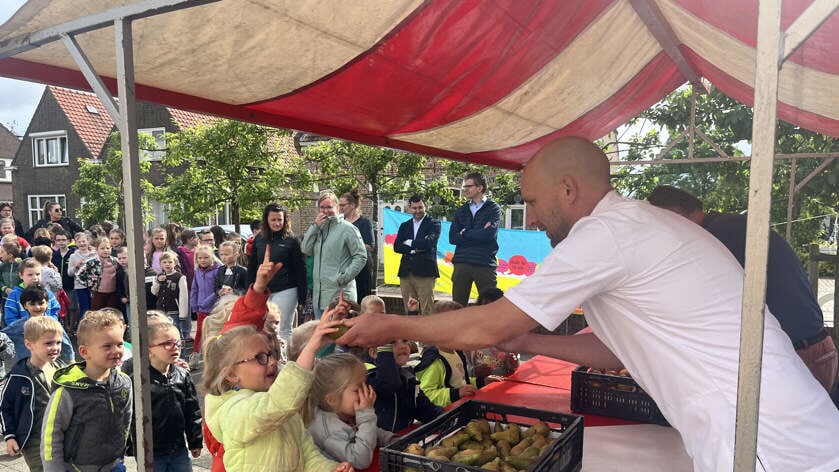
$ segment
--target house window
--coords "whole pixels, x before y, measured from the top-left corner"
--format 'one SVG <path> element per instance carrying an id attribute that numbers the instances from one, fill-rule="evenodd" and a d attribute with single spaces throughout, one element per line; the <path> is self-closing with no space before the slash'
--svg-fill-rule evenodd
<path id="1" fill-rule="evenodd" d="M 12 167 L 12 159 L 4 159 L 0 158 L 0 182 L 7 183 L 12 183 L 12 175 L 11 173 L 13 169 Z"/>
<path id="2" fill-rule="evenodd" d="M 138 134 L 143 133 L 153 136 L 155 143 L 155 149 L 140 149 L 140 158 L 144 161 L 161 161 L 164 155 L 166 147 L 166 142 L 165 129 L 161 127 L 159 128 L 154 128 L 138 129 Z"/>
<path id="3" fill-rule="evenodd" d="M 64 130 L 59 132 L 35 133 L 31 133 L 33 153 L 33 162 L 35 167 L 66 166 L 69 161 L 67 143 L 67 136 Z"/>
<path id="4" fill-rule="evenodd" d="M 525 220 L 526 212 L 524 204 L 514 204 L 508 206 L 504 213 L 503 227 L 509 229 L 525 229 Z"/>
<path id="5" fill-rule="evenodd" d="M 44 205 L 48 202 L 56 202 L 60 204 L 63 210 L 66 206 L 66 198 L 64 194 L 58 195 L 29 195 L 27 199 L 28 203 L 29 227 L 33 225 L 38 221 L 43 218 L 43 211 Z M 65 211 L 64 216 L 68 216 Z"/>

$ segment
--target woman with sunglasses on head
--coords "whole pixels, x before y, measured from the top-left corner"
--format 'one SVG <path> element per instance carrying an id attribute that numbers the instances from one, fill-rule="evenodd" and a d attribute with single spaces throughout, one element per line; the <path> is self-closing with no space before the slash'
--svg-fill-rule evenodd
<path id="1" fill-rule="evenodd" d="M 84 231 L 83 227 L 74 221 L 64 215 L 61 204 L 49 200 L 44 206 L 43 213 L 43 217 L 30 228 L 25 237 L 28 241 L 32 242 L 36 230 L 40 228 L 47 228 L 52 222 L 60 225 L 70 234 L 75 234 Z"/>
<path id="2" fill-rule="evenodd" d="M 293 233 L 288 211 L 275 202 L 264 207 L 262 218 L 262 231 L 254 238 L 251 256 L 248 263 L 248 279 L 251 283 L 255 282 L 258 268 L 265 259 L 266 252 L 270 254 L 270 262 L 275 263 L 282 263 L 282 265 L 270 281 L 267 288 L 270 293 L 269 300 L 279 306 L 281 315 L 279 335 L 287 346 L 294 326 L 296 308 L 305 303 L 307 292 L 306 266 L 304 261 L 300 243 Z"/>

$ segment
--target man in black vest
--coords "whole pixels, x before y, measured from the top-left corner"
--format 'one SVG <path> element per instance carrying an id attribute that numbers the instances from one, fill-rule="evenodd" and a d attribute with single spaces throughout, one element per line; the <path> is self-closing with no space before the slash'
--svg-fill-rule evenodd
<path id="1" fill-rule="evenodd" d="M 434 287 L 439 273 L 437 265 L 437 244 L 441 230 L 441 223 L 426 214 L 426 207 L 423 197 L 419 195 L 414 195 L 409 200 L 409 210 L 414 217 L 400 225 L 394 245 L 395 252 L 402 254 L 398 275 L 400 279 L 400 288 L 406 308 L 410 296 L 414 296 L 419 302 L 421 314 L 430 314 L 434 299 Z"/>

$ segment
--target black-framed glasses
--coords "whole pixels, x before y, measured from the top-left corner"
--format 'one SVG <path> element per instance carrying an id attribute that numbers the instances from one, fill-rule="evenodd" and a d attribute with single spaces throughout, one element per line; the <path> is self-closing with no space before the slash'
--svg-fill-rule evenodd
<path id="1" fill-rule="evenodd" d="M 182 340 L 173 341 L 169 340 L 164 342 L 149 346 L 150 347 L 162 347 L 167 350 L 173 350 L 177 347 L 180 348 L 184 345 Z"/>
<path id="2" fill-rule="evenodd" d="M 236 365 L 249 362 L 255 360 L 260 365 L 264 366 L 268 364 L 270 358 L 274 358 L 275 360 L 278 358 L 277 353 L 272 351 L 273 352 L 261 352 L 252 357 L 236 362 Z"/>

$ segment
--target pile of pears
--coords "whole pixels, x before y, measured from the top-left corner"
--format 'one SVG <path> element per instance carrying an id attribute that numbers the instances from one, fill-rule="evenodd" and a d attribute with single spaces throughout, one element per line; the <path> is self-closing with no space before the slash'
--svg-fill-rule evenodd
<path id="1" fill-rule="evenodd" d="M 448 461 L 495 471 L 514 472 L 526 469 L 548 450 L 555 439 L 550 437 L 550 428 L 544 421 L 539 421 L 525 430 L 515 423 L 504 424 L 496 421 L 494 432 L 486 419 L 473 419 L 465 426 L 445 438 L 436 446 L 424 448 L 417 443 L 409 444 L 404 452 L 444 461 Z"/>

